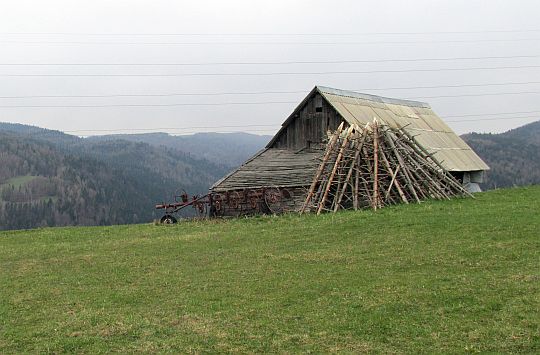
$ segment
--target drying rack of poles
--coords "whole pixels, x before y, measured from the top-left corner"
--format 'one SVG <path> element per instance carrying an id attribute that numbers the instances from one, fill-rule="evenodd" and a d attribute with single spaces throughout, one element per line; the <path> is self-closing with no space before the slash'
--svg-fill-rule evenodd
<path id="1" fill-rule="evenodd" d="M 353 124 L 347 127 L 342 123 L 329 139 L 325 151 L 307 194 L 306 199 L 300 210 L 301 214 L 307 212 L 335 212 L 342 209 L 358 209 L 369 208 L 376 210 L 385 206 L 400 203 L 416 203 L 428 199 L 448 199 L 459 196 L 473 197 L 443 166 L 433 155 L 420 145 L 413 136 L 402 127 L 391 128 L 375 119 L 362 127 Z"/>

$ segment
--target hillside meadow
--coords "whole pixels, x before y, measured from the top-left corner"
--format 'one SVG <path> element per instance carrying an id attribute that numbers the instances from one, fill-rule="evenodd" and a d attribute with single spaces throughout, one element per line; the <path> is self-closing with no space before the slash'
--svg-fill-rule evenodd
<path id="1" fill-rule="evenodd" d="M 134 225 L 103 227 L 49 228 L 26 231 L 0 232 L 0 353 L 205 352 L 375 352 L 392 353 L 540 352 L 540 186 L 492 191 L 478 194 L 475 199 L 425 202 L 419 205 L 397 206 L 377 211 L 346 212 L 318 216 L 271 216 L 240 219 L 184 222 L 174 226 Z"/>

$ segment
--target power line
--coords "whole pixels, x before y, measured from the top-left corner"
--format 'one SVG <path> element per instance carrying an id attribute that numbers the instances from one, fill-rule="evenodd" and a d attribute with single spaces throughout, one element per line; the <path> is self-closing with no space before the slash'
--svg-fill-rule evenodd
<path id="1" fill-rule="evenodd" d="M 519 33 L 540 32 L 540 29 L 497 29 L 495 30 L 483 30 L 461 31 L 426 31 L 410 32 L 372 32 L 354 33 L 350 32 L 340 33 L 186 33 L 180 32 L 158 33 L 87 33 L 51 32 L 8 32 L 0 33 L 0 36 L 7 35 L 25 36 L 28 35 L 35 35 L 74 36 L 104 36 L 108 37 L 113 36 L 221 36 L 308 36 L 360 36 L 383 35 L 440 35 L 455 34 L 508 33 Z"/>
<path id="2" fill-rule="evenodd" d="M 405 98 L 403 99 L 411 99 L 415 100 L 422 99 L 447 98 L 466 97 L 472 97 L 489 96 L 512 95 L 535 94 L 540 94 L 540 92 L 538 91 L 528 91 L 526 92 L 514 92 L 492 93 L 469 94 L 446 95 L 428 96 L 415 97 Z"/>
<path id="3" fill-rule="evenodd" d="M 163 97 L 186 96 L 216 96 L 239 95 L 256 95 L 279 94 L 293 94 L 306 93 L 306 90 L 293 90 L 289 91 L 264 91 L 242 92 L 221 92 L 191 93 L 187 92 L 181 93 L 145 94 L 119 94 L 97 95 L 28 95 L 6 96 L 0 96 L 0 99 L 42 98 L 103 98 L 126 97 Z M 514 82 L 492 83 L 470 84 L 447 85 L 425 86 L 390 87 L 382 88 L 365 88 L 349 90 L 358 92 L 365 91 L 401 90 L 420 89 L 456 88 L 473 87 L 498 86 L 521 85 L 536 84 L 540 84 L 540 81 L 530 81 L 528 82 Z"/>
<path id="4" fill-rule="evenodd" d="M 298 103 L 295 101 L 260 101 L 256 102 L 232 102 L 202 103 L 182 103 L 160 104 L 106 104 L 84 105 L 0 105 L 0 108 L 99 108 L 122 107 L 165 107 L 188 106 L 216 106 L 239 105 L 260 105 L 283 104 L 291 104 Z M 414 97 L 405 98 L 403 99 L 416 100 L 442 98 L 470 97 L 487 96 L 515 95 L 532 94 L 540 94 L 540 91 L 531 91 L 527 92 L 516 92 L 494 93 L 470 94 L 446 95 Z"/>
<path id="5" fill-rule="evenodd" d="M 144 131 L 167 130 L 181 130 L 204 129 L 211 129 L 216 128 L 220 129 L 225 128 L 233 128 L 256 127 L 279 127 L 279 124 L 268 125 L 250 124 L 245 125 L 229 125 L 207 126 L 201 126 L 179 127 L 167 127 L 145 128 L 136 128 L 114 129 L 93 129 L 79 130 L 75 130 L 63 131 L 66 132 L 74 133 L 83 132 L 108 132 L 131 131 Z"/>
<path id="6" fill-rule="evenodd" d="M 174 130 L 168 132 L 148 130 L 146 133 L 166 133 L 171 134 L 175 133 L 178 134 L 187 135 L 199 133 L 241 133 L 266 134 L 270 135 L 276 132 L 279 128 L 278 126 L 274 129 L 263 129 L 241 130 L 217 130 L 201 132 L 202 131 L 186 131 L 184 130 L 179 132 Z M 91 133 L 96 131 L 90 130 L 83 130 L 79 131 L 62 131 L 65 133 L 79 135 L 87 137 L 108 135 L 110 134 L 86 134 L 85 132 Z M 135 134 L 138 133 L 124 133 L 124 130 L 119 129 L 117 130 L 110 130 L 110 132 L 116 132 L 109 135 Z M 143 132 L 139 134 L 144 134 Z"/>
<path id="7" fill-rule="evenodd" d="M 167 74 L 0 74 L 0 77 L 179 77 L 202 76 L 273 76 L 296 75 L 318 75 L 341 74 L 362 74 L 387 73 L 429 72 L 452 71 L 489 70 L 514 69 L 539 68 L 539 65 L 524 65 L 520 66 L 506 66 L 484 67 L 457 68 L 419 69 L 391 70 L 356 71 L 334 71 L 312 72 L 280 72 L 258 73 L 189 73 Z"/>
<path id="8" fill-rule="evenodd" d="M 161 104 L 114 104 L 92 105 L 4 105 L 0 106 L 0 108 L 98 108 L 121 107 L 164 107 L 187 106 L 216 106 L 239 105 L 257 105 L 280 104 L 291 104 L 298 103 L 295 101 L 265 101 L 263 102 L 230 102 L 208 103 L 183 103 Z"/>
<path id="9" fill-rule="evenodd" d="M 341 41 L 337 42 L 333 41 L 329 42 L 301 42 L 297 41 L 291 42 L 276 41 L 264 42 L 228 41 L 184 42 L 122 42 L 116 41 L 102 42 L 80 41 L 24 41 L 0 40 L 0 43 L 9 44 L 19 44 L 42 45 L 48 44 L 57 45 L 158 45 L 175 46 L 226 45 L 226 46 L 233 45 L 292 45 L 296 46 L 301 45 L 329 46 L 342 45 L 380 45 L 423 44 L 456 43 L 475 43 L 498 42 L 517 42 L 540 41 L 540 38 L 501 38 L 497 39 L 476 39 L 454 40 L 436 40 L 414 41 L 347 41 L 349 42 Z"/>
<path id="10" fill-rule="evenodd" d="M 451 118 L 472 117 L 484 116 L 503 115 L 526 114 L 529 114 L 540 113 L 540 110 L 535 110 L 531 111 L 522 111 L 506 112 L 486 113 L 467 114 L 457 115 L 445 115 L 442 117 Z"/>
<path id="11" fill-rule="evenodd" d="M 242 92 L 221 92 L 199 93 L 178 93 L 156 94 L 122 94 L 100 95 L 34 95 L 0 96 L 0 99 L 20 99 L 43 98 L 103 98 L 126 97 L 163 97 L 186 96 L 216 96 L 239 95 L 262 95 L 285 94 L 297 94 L 306 93 L 306 90 L 295 90 L 293 91 L 264 91 Z M 498 83 L 476 84 L 450 85 L 426 86 L 390 87 L 386 88 L 368 88 L 349 90 L 354 92 L 367 91 L 392 90 L 417 89 L 457 88 L 470 87 L 499 86 L 534 84 L 540 84 L 540 81 L 530 81 L 526 82 L 516 82 Z M 524 92 L 494 93 L 470 94 L 449 95 L 429 96 L 423 96 L 423 98 L 458 97 L 469 96 L 515 95 L 520 94 L 534 94 L 538 92 L 526 91 Z"/>
<path id="12" fill-rule="evenodd" d="M 271 129 L 263 129 L 261 128 L 238 131 L 213 131 L 210 133 L 231 133 L 254 132 L 274 132 L 281 126 L 278 124 L 267 125 L 259 124 L 248 124 L 244 125 L 225 125 L 203 126 L 171 127 L 139 128 L 107 129 L 92 129 L 70 130 L 62 131 L 66 133 L 102 132 L 138 132 L 145 131 L 155 133 L 164 133 L 157 130 L 182 131 L 186 134 L 197 133 L 197 131 L 192 132 L 184 132 L 186 131 L 197 129 L 214 129 L 237 128 L 274 127 Z M 472 122 L 498 120 L 510 120 L 517 119 L 532 118 L 531 114 L 526 116 L 498 117 L 459 120 L 445 120 L 446 123 Z M 463 117 L 480 116 L 503 115 L 531 113 L 540 113 L 539 109 L 534 111 L 499 112 L 475 114 L 455 115 L 445 115 L 442 117 Z"/>
<path id="13" fill-rule="evenodd" d="M 171 130 L 175 133 L 185 134 L 206 133 L 264 133 L 275 133 L 279 128 L 278 126 L 274 129 L 261 129 L 239 130 L 217 130 L 205 132 L 197 131 L 188 131 L 182 130 L 181 132 L 177 132 L 177 130 Z M 125 131 L 120 129 L 113 131 L 120 134 L 127 134 L 125 133 L 121 133 Z M 86 130 L 84 131 L 79 131 L 79 134 L 86 135 L 82 132 L 93 132 L 93 130 Z M 169 132 L 151 131 L 146 132 L 149 133 L 167 133 Z M 77 131 L 64 131 L 64 133 L 73 133 Z M 89 134 L 85 136 L 90 136 Z"/>
<path id="14" fill-rule="evenodd" d="M 462 120 L 449 120 L 444 122 L 447 122 L 451 123 L 464 122 L 473 122 L 482 121 L 501 120 L 511 120 L 516 119 L 533 118 L 533 117 L 529 115 L 530 116 L 520 116 L 504 117 L 486 118 L 482 119 Z"/>
<path id="15" fill-rule="evenodd" d="M 410 58 L 362 60 L 338 60 L 316 61 L 273 61 L 245 62 L 228 62 L 176 63 L 0 63 L 0 66 L 201 66 L 224 65 L 280 65 L 303 64 L 336 64 L 359 63 L 372 63 L 395 62 L 413 62 L 436 61 L 449 61 L 472 60 L 499 59 L 539 58 L 540 55 L 515 55 L 513 56 L 492 56 L 470 57 L 436 58 Z"/>
<path id="16" fill-rule="evenodd" d="M 240 131 L 232 131 L 235 132 L 274 132 L 281 126 L 277 124 L 273 125 L 256 125 L 249 124 L 245 125 L 203 126 L 179 127 L 170 127 L 148 128 L 136 128 L 114 129 L 95 129 L 71 130 L 63 131 L 67 133 L 102 132 L 135 132 L 150 131 L 154 133 L 164 133 L 157 130 L 178 131 L 182 131 L 198 129 L 215 129 L 234 128 L 257 127 L 275 127 L 272 129 L 251 129 Z M 499 117 L 463 120 L 450 120 L 444 121 L 449 123 L 468 122 L 488 121 L 495 120 L 511 120 L 516 119 L 533 118 L 529 115 L 527 116 Z M 213 134 L 218 132 L 212 131 Z M 534 112 L 540 112 L 539 110 Z"/>
<path id="17" fill-rule="evenodd" d="M 306 90 L 298 90 L 294 91 L 270 91 L 248 92 L 225 92 L 203 93 L 176 93 L 154 94 L 121 94 L 99 95 L 37 95 L 15 96 L 0 96 L 0 99 L 8 99 L 31 98 L 103 98 L 126 97 L 163 97 L 186 96 L 215 96 L 238 95 L 252 95 L 275 94 L 287 94 L 306 93 Z"/>

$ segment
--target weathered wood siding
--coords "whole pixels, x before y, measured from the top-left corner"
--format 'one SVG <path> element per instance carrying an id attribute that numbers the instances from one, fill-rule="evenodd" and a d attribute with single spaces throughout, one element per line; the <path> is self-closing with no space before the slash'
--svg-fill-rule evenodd
<path id="1" fill-rule="evenodd" d="M 268 206 L 264 198 L 253 199 L 253 193 L 259 191 L 251 189 L 242 189 L 223 191 L 225 192 L 214 193 L 214 199 L 211 209 L 211 215 L 218 217 L 234 217 L 254 215 L 279 213 L 298 212 L 301 208 L 306 199 L 307 187 L 290 187 L 282 189 L 283 193 L 283 199 L 277 204 Z"/>
<path id="2" fill-rule="evenodd" d="M 271 147 L 274 148 L 280 148 L 296 150 L 313 147 L 318 147 L 322 141 L 326 138 L 328 130 L 334 131 L 338 127 L 342 120 L 341 116 L 335 110 L 317 91 L 313 96 L 309 98 L 296 114 L 286 128 L 282 131 L 277 139 Z"/>
<path id="3" fill-rule="evenodd" d="M 310 185 L 314 174 L 320 163 L 320 159 L 324 151 L 322 150 L 306 150 L 299 152 L 287 149 L 278 149 L 270 148 L 265 150 L 245 163 L 239 168 L 212 187 L 210 191 L 217 192 L 239 189 L 267 187 L 277 186 L 281 187 L 302 186 Z"/>

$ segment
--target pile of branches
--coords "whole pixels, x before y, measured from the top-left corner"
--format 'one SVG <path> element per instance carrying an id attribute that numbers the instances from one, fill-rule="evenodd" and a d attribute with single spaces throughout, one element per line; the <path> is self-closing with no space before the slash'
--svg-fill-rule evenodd
<path id="1" fill-rule="evenodd" d="M 325 153 L 315 175 L 300 213 L 313 210 L 319 214 L 324 211 L 336 212 L 341 209 L 356 209 L 371 208 L 375 210 L 385 206 L 400 203 L 416 203 L 426 199 L 449 199 L 456 196 L 471 196 L 455 178 L 443 168 L 441 164 L 407 132 L 402 128 L 392 129 L 375 120 L 363 127 L 352 125 L 346 128 L 341 124 L 329 140 Z"/>

